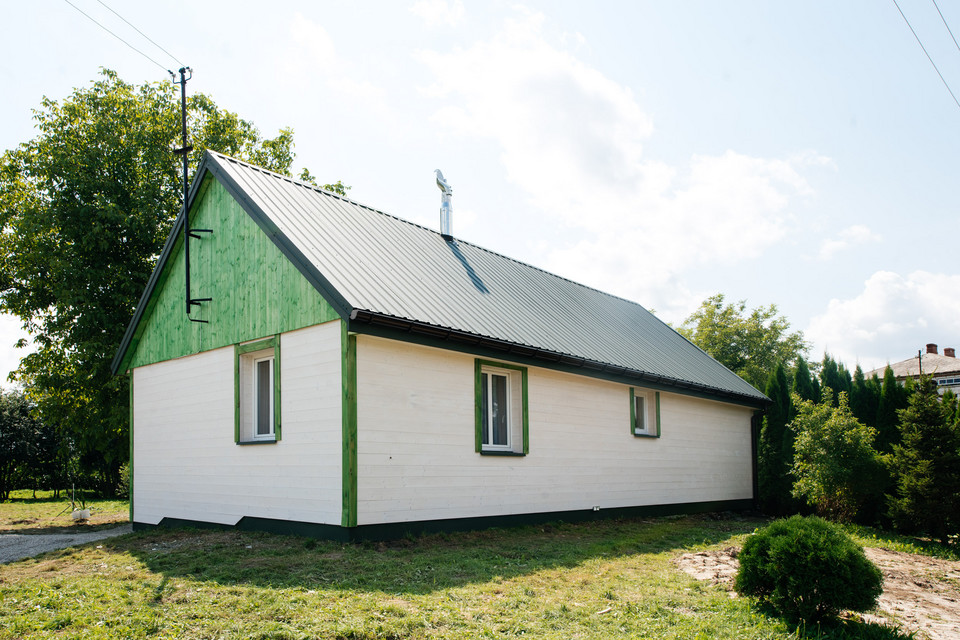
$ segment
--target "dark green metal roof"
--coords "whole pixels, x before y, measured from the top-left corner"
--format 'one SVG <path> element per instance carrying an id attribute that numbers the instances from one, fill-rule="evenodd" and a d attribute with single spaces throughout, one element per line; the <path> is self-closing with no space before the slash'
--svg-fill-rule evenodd
<path id="1" fill-rule="evenodd" d="M 368 323 L 458 342 L 490 347 L 499 351 L 607 373 L 644 383 L 755 405 L 766 403 L 765 396 L 636 303 L 593 289 L 458 239 L 444 240 L 439 233 L 327 192 L 222 155 L 208 152 L 197 174 L 196 185 L 208 171 L 219 180 L 314 285 L 355 328 Z M 127 334 L 132 334 L 138 320 L 136 316 Z M 140 307 L 150 296 L 149 286 Z M 114 364 L 122 359 L 123 345 Z"/>

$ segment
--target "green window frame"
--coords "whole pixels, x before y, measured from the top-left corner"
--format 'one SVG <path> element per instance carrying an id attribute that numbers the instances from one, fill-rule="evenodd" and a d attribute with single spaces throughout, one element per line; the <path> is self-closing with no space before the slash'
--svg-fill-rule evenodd
<path id="1" fill-rule="evenodd" d="M 629 391 L 630 399 L 630 432 L 634 437 L 645 438 L 659 438 L 661 433 L 660 392 L 630 387 Z"/>
<path id="2" fill-rule="evenodd" d="M 272 444 L 281 440 L 281 430 L 280 339 L 278 335 L 266 339 L 235 345 L 234 373 L 235 401 L 235 443 L 240 445 L 255 444 Z M 268 428 L 264 429 L 266 419 Z"/>
<path id="3" fill-rule="evenodd" d="M 523 456 L 529 453 L 528 373 L 526 367 L 501 362 L 475 359 L 475 451 L 482 455 Z"/>

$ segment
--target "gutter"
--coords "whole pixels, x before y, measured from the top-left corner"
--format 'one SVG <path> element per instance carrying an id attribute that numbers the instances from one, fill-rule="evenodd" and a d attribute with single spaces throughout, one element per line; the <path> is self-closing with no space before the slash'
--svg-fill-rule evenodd
<path id="1" fill-rule="evenodd" d="M 356 330 L 355 323 L 384 327 L 396 331 L 493 350 L 508 355 L 520 356 L 555 364 L 559 364 L 667 387 L 694 392 L 708 396 L 738 401 L 756 407 L 764 407 L 772 402 L 767 398 L 747 395 L 703 384 L 580 357 L 484 336 L 460 330 L 432 325 L 421 322 L 354 308 L 349 315 L 351 330 Z"/>

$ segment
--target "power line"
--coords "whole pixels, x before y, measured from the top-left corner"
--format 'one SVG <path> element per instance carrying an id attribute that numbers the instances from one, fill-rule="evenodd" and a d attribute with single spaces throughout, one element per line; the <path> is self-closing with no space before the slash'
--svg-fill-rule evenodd
<path id="1" fill-rule="evenodd" d="M 957 98 L 930 55 L 927 51 L 919 37 L 900 7 L 896 0 L 892 0 L 900 14 L 915 37 L 918 43 L 937 73 L 944 85 L 959 108 L 960 108 L 960 102 Z"/>
<path id="2" fill-rule="evenodd" d="M 180 66 L 184 66 L 177 57 L 172 54 L 146 35 L 135 26 L 101 0 L 97 0 L 101 5 L 110 11 L 152 44 L 165 53 Z"/>
<path id="3" fill-rule="evenodd" d="M 958 44 L 957 40 L 945 19 L 936 1 L 937 0 L 932 0 L 934 5 L 937 9 L 938 12 L 946 28 L 950 34 L 954 42 L 956 47 L 960 50 L 960 44 Z"/>
<path id="4" fill-rule="evenodd" d="M 133 50 L 160 68 L 161 70 L 168 71 L 166 68 L 155 60 L 135 47 L 118 35 L 96 20 L 74 4 L 69 0 L 63 0 L 102 29 Z"/>

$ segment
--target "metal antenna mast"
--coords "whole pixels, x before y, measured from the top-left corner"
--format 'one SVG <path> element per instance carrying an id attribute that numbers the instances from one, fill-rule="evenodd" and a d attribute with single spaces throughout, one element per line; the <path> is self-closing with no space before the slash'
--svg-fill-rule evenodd
<path id="1" fill-rule="evenodd" d="M 174 150 L 175 154 L 182 156 L 183 189 L 183 238 L 185 265 L 186 312 L 189 317 L 192 307 L 211 300 L 211 298 L 191 298 L 189 238 L 201 238 L 197 233 L 213 233 L 208 229 L 190 229 L 187 203 L 189 187 L 188 176 L 188 154 L 194 149 L 188 142 L 186 96 L 186 84 L 192 77 L 192 69 L 188 67 L 182 67 L 178 70 L 179 76 L 179 81 L 173 71 L 169 71 L 174 84 L 179 84 L 181 88 L 181 113 L 182 135 L 182 147 Z M 187 318 L 194 322 L 206 323 L 209 321 L 191 318 Z"/>

